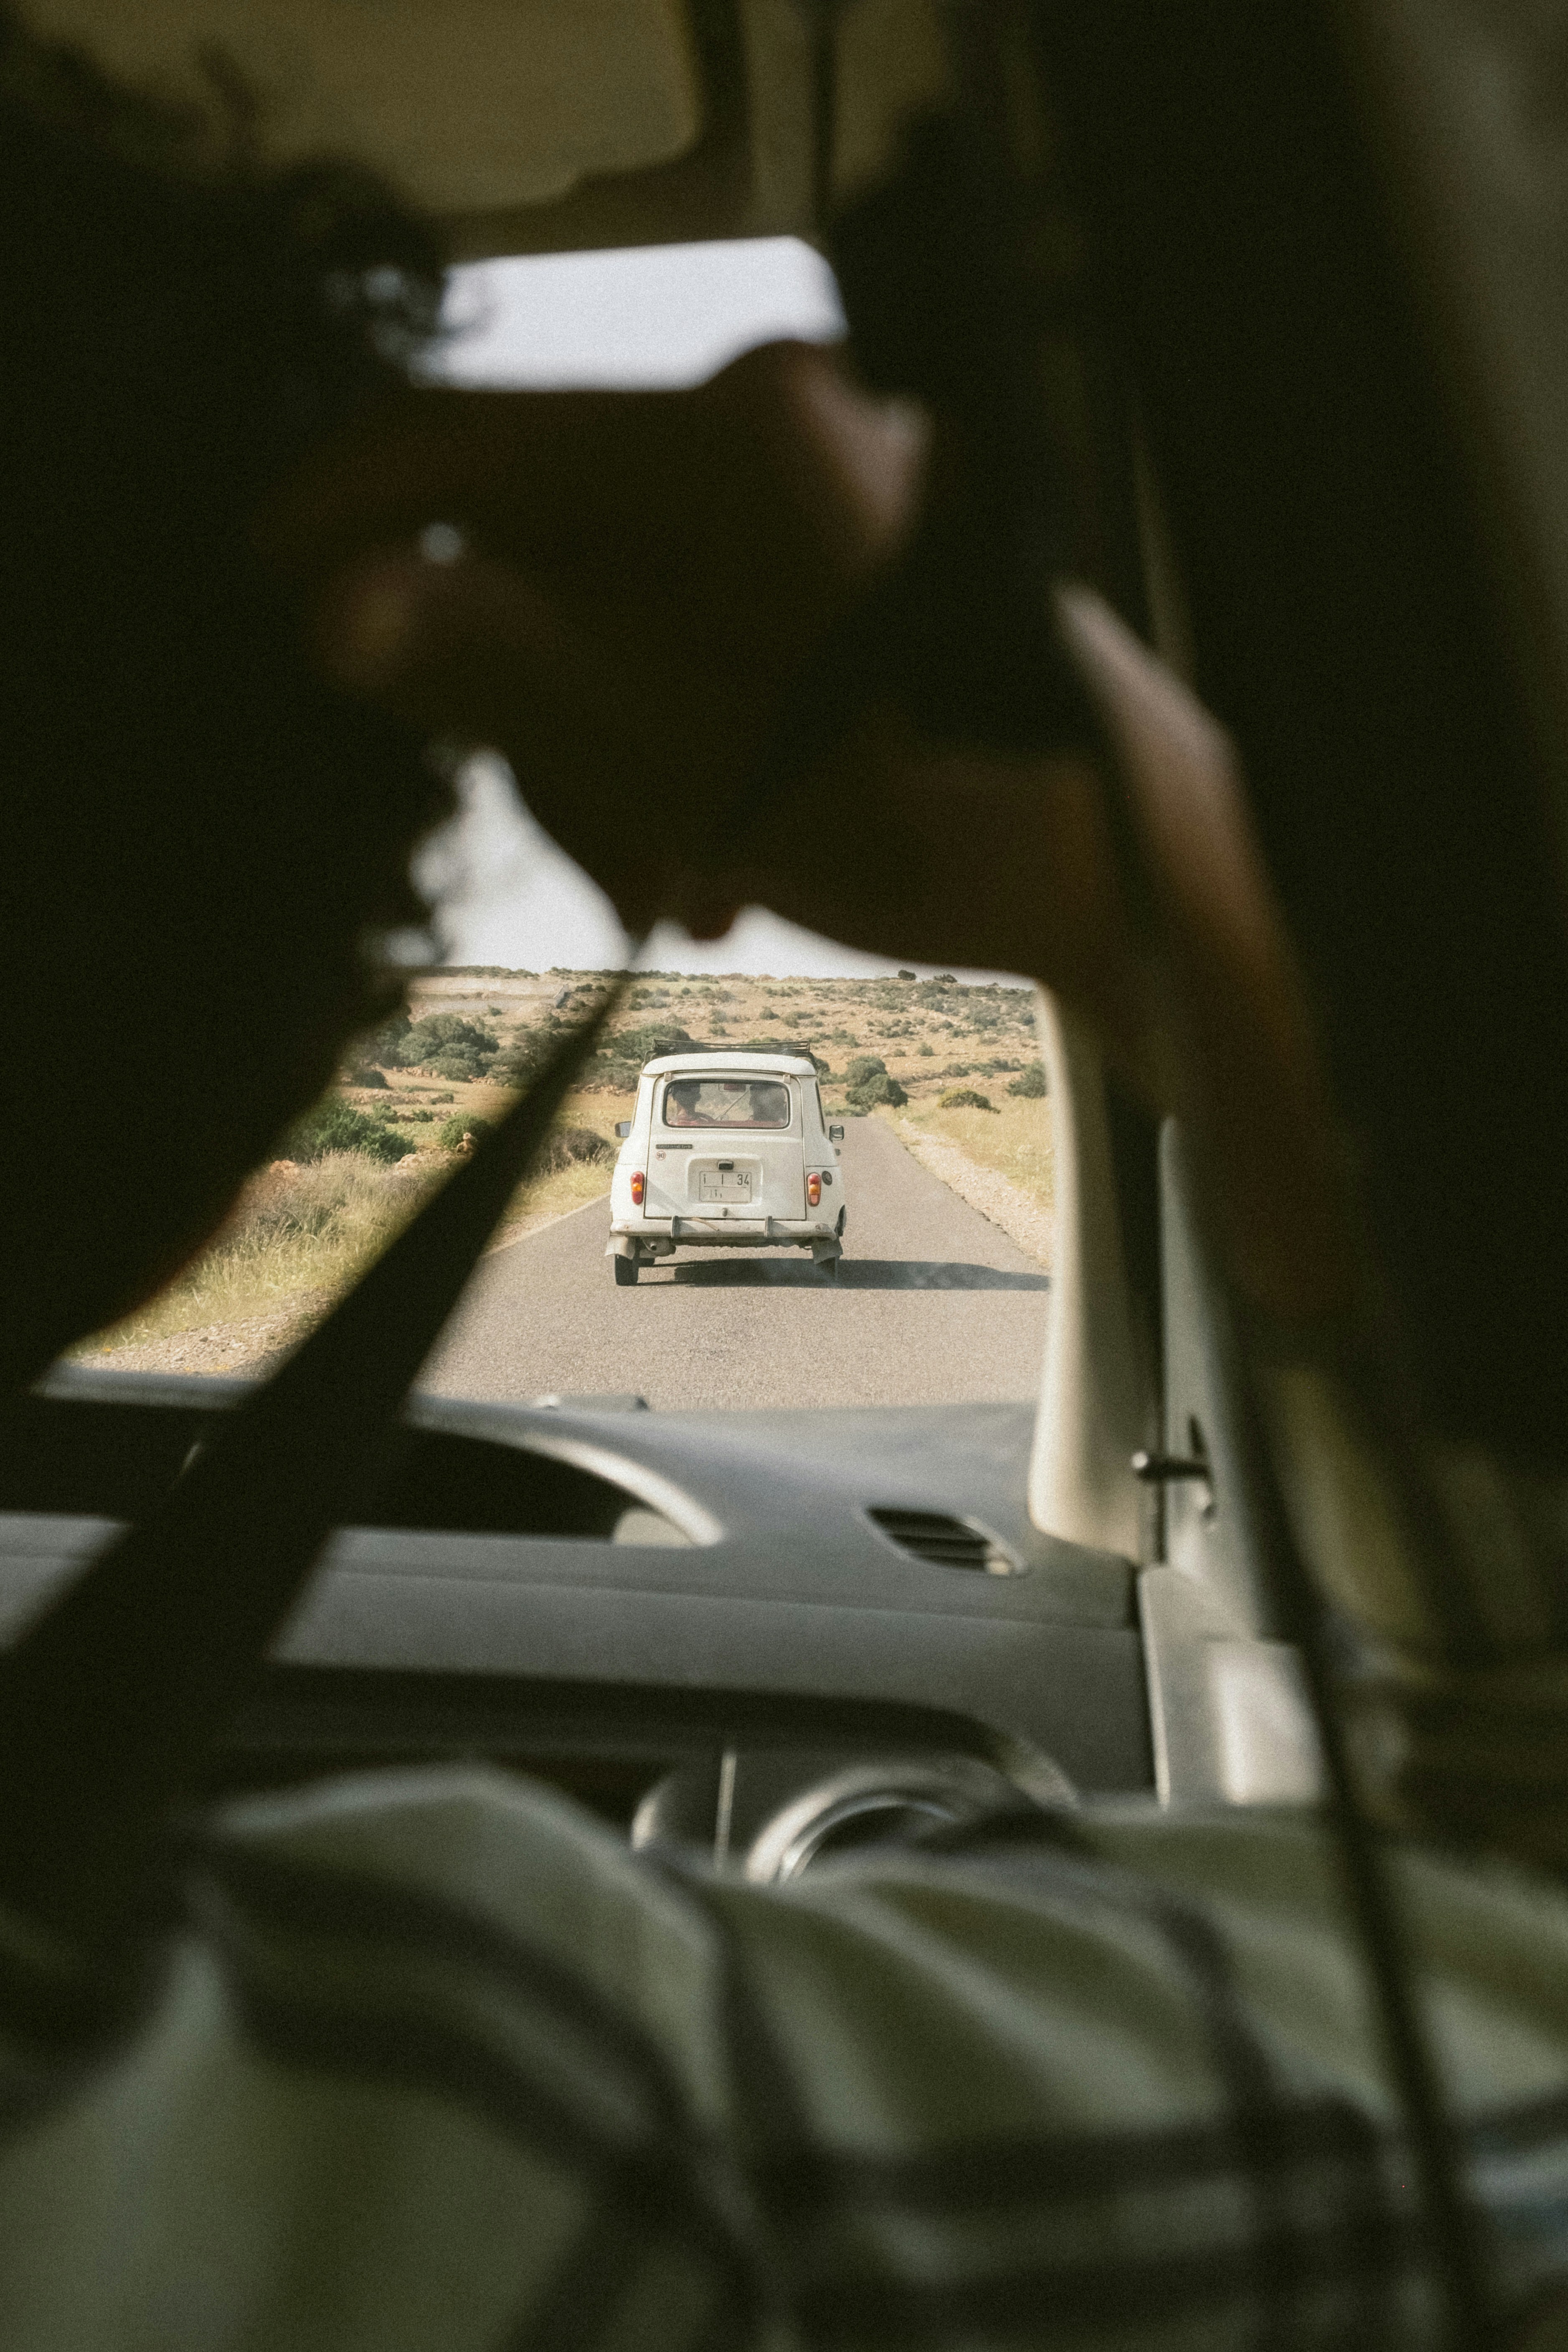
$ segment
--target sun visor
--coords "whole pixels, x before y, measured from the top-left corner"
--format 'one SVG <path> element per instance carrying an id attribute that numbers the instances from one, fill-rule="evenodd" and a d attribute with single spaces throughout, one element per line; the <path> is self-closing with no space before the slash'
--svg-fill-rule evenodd
<path id="1" fill-rule="evenodd" d="M 260 101 L 264 144 L 281 160 L 324 151 L 351 156 L 387 174 L 416 204 L 440 215 L 472 215 L 552 203 L 589 177 L 641 173 L 679 157 L 696 142 L 703 124 L 702 89 L 686 9 L 679 0 L 32 0 L 23 12 L 32 29 L 77 42 L 112 74 L 216 109 L 215 81 L 202 59 L 215 55 Z"/>

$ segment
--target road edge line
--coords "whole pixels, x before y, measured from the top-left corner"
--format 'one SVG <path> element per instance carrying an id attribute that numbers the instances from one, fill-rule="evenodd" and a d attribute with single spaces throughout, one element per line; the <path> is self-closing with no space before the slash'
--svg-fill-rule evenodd
<path id="1" fill-rule="evenodd" d="M 894 1135 L 913 1160 L 957 1198 L 1011 1241 L 1015 1247 L 1050 1275 L 1055 1271 L 1057 1224 L 1055 1212 L 1045 1209 L 1008 1178 L 972 1158 L 946 1138 L 931 1136 L 901 1119 Z M 1042 1256 L 1036 1242 L 1016 1228 L 1011 1219 L 997 1214 L 994 1193 L 988 1200 L 980 1198 L 942 1171 L 940 1159 L 949 1156 L 959 1163 L 963 1176 L 1001 1183 L 1021 1204 L 1027 1217 L 1043 1216 L 1050 1228 L 1050 1256 Z M 926 1157 L 927 1150 L 934 1147 L 934 1158 Z"/>
<path id="2" fill-rule="evenodd" d="M 528 1225 L 499 1241 L 488 1244 L 481 1254 L 481 1259 L 500 1253 L 553 1226 L 600 1204 L 610 1197 L 610 1188 L 606 1187 L 605 1192 L 568 1211 L 558 1213 L 534 1224 Z"/>

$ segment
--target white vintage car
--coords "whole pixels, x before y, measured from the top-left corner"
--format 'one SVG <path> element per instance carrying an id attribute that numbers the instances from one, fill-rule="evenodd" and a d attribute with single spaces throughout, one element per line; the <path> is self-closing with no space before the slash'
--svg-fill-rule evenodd
<path id="1" fill-rule="evenodd" d="M 826 1126 L 815 1066 L 808 1055 L 688 1051 L 649 1060 L 640 1075 L 635 1116 L 616 1129 L 624 1139 L 612 1181 L 610 1255 L 617 1286 L 634 1285 L 641 1265 L 687 1247 L 809 1249 L 819 1272 L 836 1277 L 847 1217 L 838 1144 L 844 1129 Z"/>

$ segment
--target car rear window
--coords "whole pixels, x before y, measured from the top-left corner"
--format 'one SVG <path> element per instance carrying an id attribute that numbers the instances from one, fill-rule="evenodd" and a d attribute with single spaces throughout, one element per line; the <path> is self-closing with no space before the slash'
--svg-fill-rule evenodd
<path id="1" fill-rule="evenodd" d="M 662 1117 L 666 1127 L 727 1129 L 787 1129 L 793 1114 L 788 1086 L 773 1079 L 716 1076 L 669 1080 L 666 1085 Z"/>

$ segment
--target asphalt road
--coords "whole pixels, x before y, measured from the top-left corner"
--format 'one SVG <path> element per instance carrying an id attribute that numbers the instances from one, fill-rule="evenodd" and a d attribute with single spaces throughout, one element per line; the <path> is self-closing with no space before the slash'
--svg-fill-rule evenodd
<path id="1" fill-rule="evenodd" d="M 484 1258 L 420 1385 L 476 1399 L 521 1401 L 545 1393 L 640 1392 L 655 1409 L 852 1405 L 1033 1399 L 1038 1388 L 1050 1280 L 1038 1264 L 921 1167 L 879 1118 L 848 1121 L 843 1152 L 848 1216 L 837 1283 L 817 1275 L 805 1253 L 684 1250 L 642 1273 L 637 1287 L 617 1289 L 604 1250 L 608 1237 L 608 1195 Z"/>

